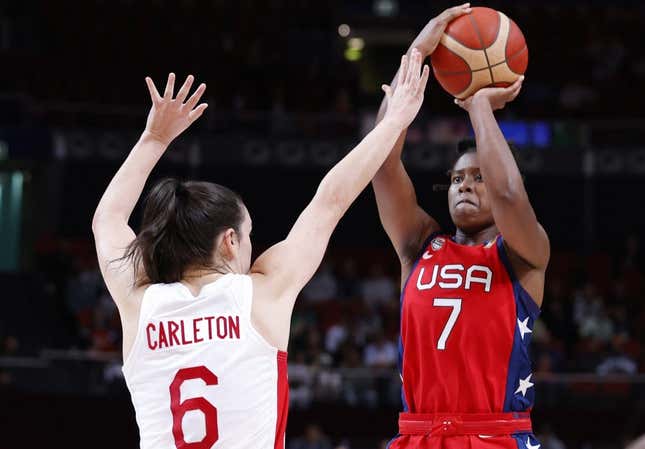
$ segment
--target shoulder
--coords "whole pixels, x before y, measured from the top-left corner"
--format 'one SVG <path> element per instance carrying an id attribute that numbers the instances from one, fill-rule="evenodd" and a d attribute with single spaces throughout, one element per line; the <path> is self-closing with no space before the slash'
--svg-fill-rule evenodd
<path id="1" fill-rule="evenodd" d="M 497 246 L 500 258 L 508 273 L 512 282 L 518 282 L 538 306 L 541 306 L 543 300 L 545 279 L 546 267 L 534 267 L 517 254 L 505 241 L 501 235 L 497 237 L 496 247 Z"/>

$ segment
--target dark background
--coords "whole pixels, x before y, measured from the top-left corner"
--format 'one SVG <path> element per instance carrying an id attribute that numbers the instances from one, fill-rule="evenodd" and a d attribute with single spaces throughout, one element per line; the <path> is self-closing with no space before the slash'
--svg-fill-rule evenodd
<path id="1" fill-rule="evenodd" d="M 254 218 L 254 253 L 283 238 L 327 170 L 369 130 L 382 95 L 378 87 L 392 78 L 399 58 L 425 23 L 451 2 L 398 0 L 320 1 L 137 0 L 71 1 L 3 0 L 0 4 L 0 187 L 1 261 L 0 284 L 0 447 L 82 446 L 131 448 L 137 446 L 137 429 L 129 399 L 119 374 L 120 325 L 97 273 L 90 224 L 98 199 L 144 126 L 149 100 L 143 77 L 150 75 L 160 86 L 170 70 L 182 78 L 191 73 L 207 84 L 208 111 L 166 154 L 149 181 L 166 176 L 214 181 L 240 192 Z M 638 1 L 493 1 L 484 5 L 502 10 L 522 28 L 530 50 L 529 67 L 521 96 L 497 116 L 507 136 L 518 142 L 520 162 L 535 211 L 550 236 L 553 250 L 539 335 L 533 338 L 537 395 L 534 422 L 544 448 L 621 448 L 645 430 L 645 390 L 643 249 L 645 168 L 645 54 L 642 49 L 645 6 Z M 397 296 L 378 302 L 364 294 L 364 285 L 398 285 L 398 263 L 379 222 L 372 192 L 368 187 L 342 221 L 332 239 L 324 268 L 316 279 L 337 284 L 333 297 L 317 298 L 315 284 L 296 306 L 290 350 L 292 396 L 306 399 L 292 403 L 287 442 L 293 448 L 373 448 L 396 433 L 396 369 L 390 364 L 374 368 L 366 359 L 367 348 L 397 338 Z M 443 183 L 456 141 L 471 133 L 465 115 L 431 77 L 423 108 L 410 130 L 404 156 L 421 204 L 451 231 L 445 194 L 432 186 Z M 326 347 L 325 339 L 336 325 L 349 335 L 335 351 Z M 20 179 L 22 198 L 12 210 L 8 194 L 13 179 Z M 351 51 L 353 38 L 363 39 L 363 49 Z M 350 25 L 350 36 L 339 36 L 340 24 Z M 334 387 L 322 380 L 327 375 L 340 383 Z M 352 326 L 368 329 L 360 339 Z"/>

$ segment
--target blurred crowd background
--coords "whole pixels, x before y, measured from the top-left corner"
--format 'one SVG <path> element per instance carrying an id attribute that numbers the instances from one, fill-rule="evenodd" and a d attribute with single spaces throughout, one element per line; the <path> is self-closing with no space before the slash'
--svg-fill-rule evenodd
<path id="1" fill-rule="evenodd" d="M 119 0 L 76 1 L 8 0 L 0 3 L 0 301 L 0 426 L 9 444 L 33 447 L 42 444 L 137 448 L 136 425 L 121 373 L 119 316 L 97 270 L 90 227 L 92 212 L 110 178 L 143 129 L 149 98 L 142 78 L 149 74 L 160 84 L 170 70 L 182 77 L 191 72 L 207 83 L 208 113 L 184 136 L 175 142 L 152 176 L 206 179 L 240 191 L 254 219 L 254 254 L 282 238 L 312 195 L 323 174 L 371 128 L 381 98 L 380 85 L 393 77 L 399 57 L 430 18 L 452 4 L 442 1 L 382 0 L 331 1 Z M 636 1 L 544 1 L 492 1 L 485 5 L 503 10 L 524 32 L 531 55 L 522 95 L 498 117 L 505 134 L 520 147 L 519 159 L 536 213 L 548 232 L 553 246 L 542 315 L 534 330 L 532 353 L 537 392 L 534 422 L 543 449 L 623 448 L 645 430 L 645 218 L 642 193 L 645 187 L 645 54 L 641 42 L 645 5 Z M 381 447 L 396 433 L 396 416 L 400 408 L 400 379 L 397 373 L 400 277 L 397 259 L 380 226 L 373 197 L 369 188 L 339 225 L 323 265 L 301 295 L 294 312 L 289 353 L 291 404 L 287 441 L 289 449 L 363 449 Z M 432 78 L 422 110 L 409 132 L 404 156 L 422 205 L 451 233 L 445 194 L 432 188 L 446 181 L 445 170 L 458 140 L 472 133 L 466 116 Z"/>

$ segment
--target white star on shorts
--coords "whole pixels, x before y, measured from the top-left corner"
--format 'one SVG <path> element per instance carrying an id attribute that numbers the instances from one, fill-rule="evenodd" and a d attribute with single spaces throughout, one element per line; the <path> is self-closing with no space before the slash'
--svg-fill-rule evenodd
<path id="1" fill-rule="evenodd" d="M 520 392 L 521 392 L 524 397 L 525 397 L 528 389 L 534 386 L 534 383 L 530 382 L 531 376 L 532 378 L 532 373 L 528 375 L 526 379 L 520 379 L 519 382 L 519 386 L 515 393 L 516 394 Z"/>
<path id="2" fill-rule="evenodd" d="M 532 333 L 532 331 L 528 326 L 527 322 L 528 323 L 529 318 L 528 316 L 525 320 L 521 321 L 520 322 L 519 317 L 517 320 L 522 340 L 523 340 L 526 333 Z"/>

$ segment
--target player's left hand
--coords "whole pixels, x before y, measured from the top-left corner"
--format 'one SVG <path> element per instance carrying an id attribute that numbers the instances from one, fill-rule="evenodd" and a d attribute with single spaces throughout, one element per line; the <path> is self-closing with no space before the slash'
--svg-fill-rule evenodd
<path id="1" fill-rule="evenodd" d="M 146 77 L 146 83 L 148 87 L 152 104 L 147 120 L 145 133 L 167 146 L 173 140 L 184 131 L 196 120 L 200 117 L 208 105 L 204 103 L 197 105 L 206 88 L 204 82 L 198 87 L 190 98 L 187 97 L 194 80 L 193 76 L 189 75 L 173 99 L 174 93 L 175 74 L 170 72 L 163 96 L 160 95 L 150 77 Z"/>
<path id="2" fill-rule="evenodd" d="M 470 113 L 471 108 L 478 103 L 488 103 L 493 110 L 503 109 L 507 103 L 513 101 L 520 93 L 524 77 L 525 76 L 520 76 L 513 84 L 505 88 L 482 88 L 473 95 L 463 100 L 455 99 L 455 103 Z"/>

